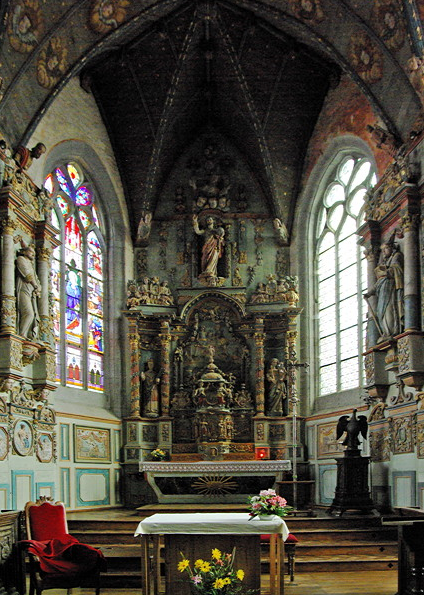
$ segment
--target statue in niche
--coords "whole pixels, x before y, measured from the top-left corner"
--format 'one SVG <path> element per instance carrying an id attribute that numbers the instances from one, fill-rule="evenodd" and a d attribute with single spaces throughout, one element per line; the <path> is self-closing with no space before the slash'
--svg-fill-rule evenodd
<path id="1" fill-rule="evenodd" d="M 30 339 L 36 339 L 38 335 L 39 325 L 38 300 L 41 296 L 41 284 L 35 270 L 35 249 L 33 245 L 23 246 L 16 259 L 16 285 L 18 320 L 18 332 L 20 336 Z"/>
<path id="2" fill-rule="evenodd" d="M 288 415 L 288 409 L 287 388 L 286 384 L 287 376 L 287 371 L 283 363 L 276 358 L 272 358 L 266 375 L 266 378 L 268 382 L 268 415 Z"/>
<path id="3" fill-rule="evenodd" d="M 217 273 L 219 261 L 223 254 L 224 240 L 225 230 L 221 227 L 216 227 L 213 217 L 206 217 L 206 227 L 200 230 L 197 214 L 193 216 L 193 224 L 194 230 L 197 235 L 202 235 L 204 239 L 203 242 L 201 258 L 201 272 L 198 278 L 213 283 L 218 277 Z"/>
<path id="4" fill-rule="evenodd" d="M 144 415 L 147 417 L 158 417 L 159 413 L 159 393 L 160 375 L 154 369 L 154 362 L 152 358 L 147 361 L 147 369 L 141 372 L 140 377 L 143 384 Z"/>
<path id="5" fill-rule="evenodd" d="M 27 170 L 30 166 L 34 159 L 40 158 L 46 151 L 46 146 L 40 142 L 35 145 L 31 150 L 23 146 L 19 146 L 15 152 L 14 159 L 17 165 L 19 170 Z"/>
<path id="6" fill-rule="evenodd" d="M 376 298 L 376 324 L 380 336 L 378 340 L 380 342 L 387 340 L 396 335 L 402 332 L 404 324 L 404 304 L 403 255 L 400 251 L 398 245 L 394 243 L 393 237 L 387 242 L 382 244 L 379 265 L 375 268 L 376 282 L 374 286 L 365 296 L 365 299 L 375 294 Z"/>

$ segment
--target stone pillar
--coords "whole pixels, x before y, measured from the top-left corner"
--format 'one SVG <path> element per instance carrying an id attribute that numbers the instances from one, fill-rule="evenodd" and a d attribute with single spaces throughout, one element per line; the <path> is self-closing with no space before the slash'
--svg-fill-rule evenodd
<path id="1" fill-rule="evenodd" d="M 1 276 L 1 314 L 0 323 L 2 332 L 16 332 L 16 308 L 15 285 L 15 256 L 13 235 L 16 228 L 16 222 L 10 217 L 4 217 L 0 223 L 0 228 L 2 235 L 1 266 L 2 267 Z"/>
<path id="2" fill-rule="evenodd" d="M 265 365 L 264 360 L 264 344 L 265 340 L 264 329 L 264 321 L 261 317 L 255 320 L 255 329 L 254 338 L 256 350 L 256 388 L 255 392 L 256 406 L 256 416 L 265 416 L 265 392 L 264 369 Z"/>
<path id="3" fill-rule="evenodd" d="M 404 235 L 404 294 L 405 330 L 416 330 L 420 328 L 419 293 L 419 264 L 418 249 L 419 241 L 418 234 L 419 214 L 408 214 L 402 217 L 402 228 Z"/>
<path id="4" fill-rule="evenodd" d="M 128 336 L 130 347 L 130 371 L 131 375 L 130 388 L 130 418 L 140 418 L 140 346 L 138 329 L 136 320 L 130 318 L 129 323 L 129 331 Z"/>
<path id="5" fill-rule="evenodd" d="M 52 251 L 50 247 L 39 247 L 37 250 L 37 269 L 38 275 L 41 285 L 41 296 L 39 299 L 38 303 L 40 322 L 39 340 L 44 343 L 53 344 L 52 324 L 49 311 L 50 270 L 50 260 L 52 255 Z"/>
<path id="6" fill-rule="evenodd" d="M 169 321 L 162 321 L 159 337 L 161 348 L 161 353 L 160 360 L 162 372 L 160 385 L 161 405 L 161 413 L 164 417 L 169 415 L 170 401 L 170 355 L 171 335 L 169 331 Z"/>

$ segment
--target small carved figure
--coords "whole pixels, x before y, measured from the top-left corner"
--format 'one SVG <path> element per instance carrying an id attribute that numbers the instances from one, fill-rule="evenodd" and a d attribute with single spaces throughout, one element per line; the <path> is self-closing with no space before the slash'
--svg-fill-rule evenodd
<path id="1" fill-rule="evenodd" d="M 287 244 L 288 240 L 288 231 L 286 226 L 279 218 L 275 218 L 273 221 L 274 232 L 275 234 L 275 238 L 278 244 L 283 245 Z"/>
<path id="2" fill-rule="evenodd" d="M 264 303 L 268 300 L 267 295 L 266 286 L 264 283 L 260 282 L 257 286 L 256 290 L 252 296 L 251 301 L 253 303 Z"/>
<path id="3" fill-rule="evenodd" d="M 172 294 L 170 288 L 169 288 L 166 280 L 160 284 L 159 292 L 160 298 L 160 304 L 163 305 L 172 305 L 173 303 L 173 299 Z"/>
<path id="4" fill-rule="evenodd" d="M 236 286 L 241 286 L 243 285 L 243 281 L 240 273 L 240 269 L 239 267 L 235 267 L 233 275 L 233 285 Z"/>
<path id="5" fill-rule="evenodd" d="M 23 247 L 19 252 L 16 261 L 16 274 L 17 278 L 16 283 L 17 302 L 18 316 L 18 331 L 21 336 L 31 339 L 37 338 L 39 326 L 38 299 L 41 295 L 41 284 L 36 273 L 34 264 L 35 258 L 35 248 L 31 245 Z"/>
<path id="6" fill-rule="evenodd" d="M 34 160 L 39 158 L 46 152 L 46 148 L 44 144 L 40 142 L 35 145 L 31 150 L 25 147 L 21 146 L 18 147 L 14 156 L 14 159 L 17 165 L 20 170 L 27 170 L 30 166 Z"/>
<path id="7" fill-rule="evenodd" d="M 148 245 L 149 238 L 151 230 L 152 217 L 152 213 L 148 211 L 143 211 L 141 217 L 137 230 L 136 243 L 137 246 L 144 246 Z"/>
<path id="8" fill-rule="evenodd" d="M 232 399 L 232 391 L 228 388 L 225 386 L 223 382 L 219 382 L 217 392 L 216 390 L 217 405 L 221 407 L 229 406 L 230 403 Z"/>
<path id="9" fill-rule="evenodd" d="M 5 393 L 5 392 L 9 393 L 13 390 L 14 384 L 14 380 L 10 378 L 5 378 L 0 381 L 0 393 Z"/>
<path id="10" fill-rule="evenodd" d="M 411 83 L 414 88 L 417 92 L 422 102 L 424 98 L 424 61 L 419 56 L 414 55 L 407 60 L 407 69 Z"/>
<path id="11" fill-rule="evenodd" d="M 237 407 L 244 408 L 251 408 L 252 406 L 252 399 L 249 393 L 247 392 L 245 384 L 242 384 L 241 387 L 240 391 L 237 392 L 234 397 L 234 403 Z"/>
<path id="12" fill-rule="evenodd" d="M 160 375 L 158 375 L 154 369 L 154 362 L 152 358 L 147 361 L 147 370 L 141 372 L 140 377 L 143 383 L 144 411 L 144 415 L 147 417 L 158 417 L 159 413 L 159 393 Z"/>
<path id="13" fill-rule="evenodd" d="M 193 400 L 196 406 L 200 406 L 201 407 L 205 405 L 206 403 L 206 394 L 203 381 L 200 381 L 198 386 L 195 390 L 193 394 Z"/>
<path id="14" fill-rule="evenodd" d="M 130 309 L 134 308 L 140 305 L 141 301 L 141 296 L 136 284 L 134 281 L 129 281 L 127 285 L 127 308 Z"/>
<path id="15" fill-rule="evenodd" d="M 377 125 L 373 126 L 367 124 L 367 129 L 370 134 L 372 139 L 378 148 L 384 150 L 394 158 L 401 146 L 401 142 L 392 134 L 381 127 Z"/>

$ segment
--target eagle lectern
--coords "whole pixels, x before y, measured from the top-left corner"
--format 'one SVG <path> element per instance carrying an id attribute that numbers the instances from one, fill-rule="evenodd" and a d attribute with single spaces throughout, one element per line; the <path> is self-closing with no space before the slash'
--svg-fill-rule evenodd
<path id="1" fill-rule="evenodd" d="M 339 417 L 337 428 L 337 440 L 346 432 L 346 437 L 342 444 L 346 446 L 343 458 L 336 458 L 337 466 L 337 483 L 333 502 L 327 513 L 341 516 L 346 510 L 359 510 L 363 513 L 375 513 L 375 508 L 369 492 L 368 471 L 370 457 L 361 456 L 360 443 L 358 437 L 360 433 L 366 439 L 368 425 L 366 417 L 362 415 L 356 416 L 357 409 L 354 409 L 350 419 L 346 416 Z"/>

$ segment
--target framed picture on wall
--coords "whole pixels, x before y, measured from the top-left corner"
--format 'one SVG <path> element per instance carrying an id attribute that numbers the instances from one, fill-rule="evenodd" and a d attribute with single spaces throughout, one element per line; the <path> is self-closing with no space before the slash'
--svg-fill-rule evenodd
<path id="1" fill-rule="evenodd" d="M 324 423 L 317 426 L 317 439 L 318 445 L 317 454 L 318 458 L 329 458 L 344 452 L 345 448 L 341 443 L 337 441 L 336 434 L 337 422 L 330 422 L 328 423 Z"/>
<path id="2" fill-rule="evenodd" d="M 75 462 L 84 462 L 111 463 L 111 444 L 110 429 L 96 428 L 92 427 L 80 426 L 74 425 L 74 454 Z"/>
<path id="3" fill-rule="evenodd" d="M 9 437 L 6 428 L 2 427 L 0 427 L 0 461 L 1 461 L 7 458 L 9 447 Z"/>
<path id="4" fill-rule="evenodd" d="M 33 431 L 31 426 L 29 422 L 23 419 L 21 419 L 16 421 L 13 430 L 13 445 L 14 449 L 17 454 L 22 456 L 26 456 L 32 453 L 33 445 Z"/>
<path id="5" fill-rule="evenodd" d="M 53 439 L 51 435 L 47 433 L 41 433 L 38 437 L 36 445 L 36 454 L 37 458 L 40 462 L 47 463 L 51 461 L 53 457 Z"/>

